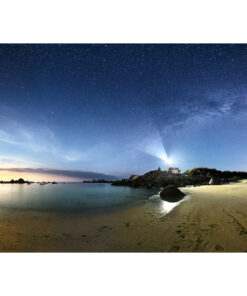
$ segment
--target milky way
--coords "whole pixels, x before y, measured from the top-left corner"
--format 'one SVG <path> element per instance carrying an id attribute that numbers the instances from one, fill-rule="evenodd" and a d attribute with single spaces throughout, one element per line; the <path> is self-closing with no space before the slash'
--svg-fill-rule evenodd
<path id="1" fill-rule="evenodd" d="M 117 176 L 127 176 L 133 173 L 142 173 L 165 165 L 159 154 L 162 149 L 171 157 L 175 166 L 179 166 L 182 170 L 197 166 L 215 167 L 219 169 L 246 170 L 247 166 L 246 146 L 247 110 L 247 45 L 151 45 L 120 45 L 101 44 L 91 45 L 22 45 L 0 45 L 0 168 L 48 168 L 52 170 L 97 172 Z"/>

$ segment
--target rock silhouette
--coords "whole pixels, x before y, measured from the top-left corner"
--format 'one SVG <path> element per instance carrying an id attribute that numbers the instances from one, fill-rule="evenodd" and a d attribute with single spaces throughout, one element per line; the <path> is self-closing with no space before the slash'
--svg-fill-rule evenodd
<path id="1" fill-rule="evenodd" d="M 151 171 L 141 176 L 137 175 L 133 175 L 129 178 L 116 181 L 112 182 L 112 185 L 117 186 L 127 186 L 141 188 L 153 188 L 165 187 L 169 185 L 173 185 L 177 187 L 193 186 L 206 185 L 215 185 L 226 184 L 230 182 L 236 182 L 242 179 L 247 178 L 247 172 L 234 172 L 226 171 L 222 172 L 215 169 L 201 168 L 197 168 L 189 170 L 182 174 L 175 174 L 164 171 L 162 171 L 159 167 L 158 170 Z"/>
<path id="2" fill-rule="evenodd" d="M 173 185 L 168 185 L 161 191 L 160 195 L 161 199 L 162 199 L 169 202 L 177 202 L 181 200 L 182 200 L 185 195 L 184 193 L 175 186 Z"/>

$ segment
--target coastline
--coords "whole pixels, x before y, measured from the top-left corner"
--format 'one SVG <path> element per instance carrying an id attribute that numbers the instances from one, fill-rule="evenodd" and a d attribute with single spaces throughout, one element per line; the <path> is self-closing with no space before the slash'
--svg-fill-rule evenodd
<path id="1" fill-rule="evenodd" d="M 0 209 L 0 252 L 7 252 L 224 252 L 247 252 L 247 193 L 247 183 L 243 182 L 224 185 L 201 186 L 188 188 L 180 188 L 190 197 L 182 202 L 167 214 L 163 212 L 159 202 L 151 201 L 107 213 L 101 213 L 89 215 L 56 215 L 48 213 Z"/>

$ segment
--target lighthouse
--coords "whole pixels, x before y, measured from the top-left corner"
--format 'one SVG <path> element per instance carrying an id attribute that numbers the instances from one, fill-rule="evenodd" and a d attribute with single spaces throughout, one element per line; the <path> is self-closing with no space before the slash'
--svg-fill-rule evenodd
<path id="1" fill-rule="evenodd" d="M 173 167 L 169 166 L 173 163 L 171 161 L 167 156 L 166 154 L 164 157 L 164 160 L 166 164 L 167 168 L 167 172 L 171 174 L 178 174 L 180 173 L 180 169 L 177 167 Z"/>

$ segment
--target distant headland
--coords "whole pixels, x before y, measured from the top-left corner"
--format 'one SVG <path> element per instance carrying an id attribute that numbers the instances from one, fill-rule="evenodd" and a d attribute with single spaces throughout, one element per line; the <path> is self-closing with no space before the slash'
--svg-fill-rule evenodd
<path id="1" fill-rule="evenodd" d="M 94 179 L 90 180 L 85 180 L 81 182 L 84 183 L 113 183 L 114 181 L 107 180 L 103 179 L 99 179 L 97 180 Z"/>
<path id="2" fill-rule="evenodd" d="M 0 183 L 3 184 L 30 184 L 35 183 L 31 181 L 27 181 L 22 178 L 20 178 L 17 180 L 12 179 L 9 181 L 2 181 L 1 179 Z"/>

